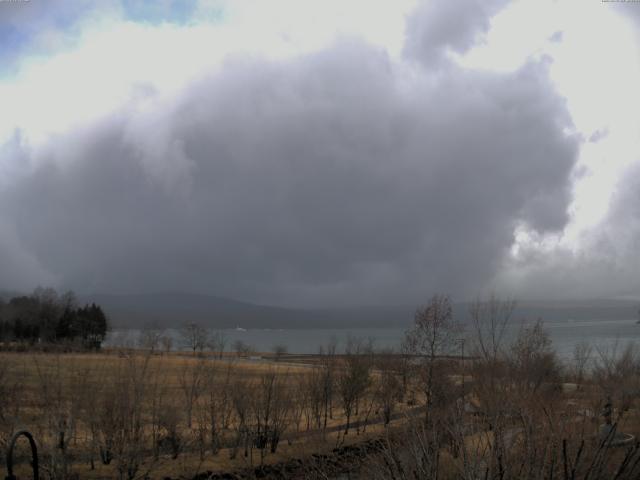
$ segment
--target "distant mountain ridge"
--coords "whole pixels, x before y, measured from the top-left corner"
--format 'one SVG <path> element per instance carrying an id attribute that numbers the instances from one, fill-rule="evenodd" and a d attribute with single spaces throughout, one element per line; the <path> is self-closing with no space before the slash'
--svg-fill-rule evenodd
<path id="1" fill-rule="evenodd" d="M 408 328 L 412 322 L 416 306 L 368 306 L 345 308 L 326 308 L 304 309 L 262 305 L 213 295 L 177 293 L 153 293 L 149 294 L 78 294 L 78 301 L 83 304 L 95 302 L 103 307 L 114 328 L 139 328 L 153 324 L 163 327 L 176 327 L 188 322 L 194 322 L 213 328 L 302 328 L 380 328 L 393 327 Z M 513 316 L 515 321 L 541 319 L 547 322 L 637 319 L 639 302 L 632 300 L 592 299 L 588 300 L 540 301 L 519 301 Z M 469 323 L 469 302 L 460 302 L 453 305 L 455 319 L 464 323 Z M 0 291 L 0 297 L 7 299 L 20 293 Z"/>
<path id="2" fill-rule="evenodd" d="M 79 296 L 79 302 L 94 302 L 104 307 L 115 327 L 135 328 L 154 323 L 164 327 L 177 326 L 187 322 L 194 322 L 214 328 L 233 328 L 239 326 L 246 328 L 347 328 L 391 326 L 410 323 L 413 315 L 413 309 L 404 307 L 365 307 L 338 309 L 301 309 L 260 305 L 228 298 L 209 295 L 168 293 L 164 294 L 135 294 L 123 295 L 105 294 L 83 295 Z"/>

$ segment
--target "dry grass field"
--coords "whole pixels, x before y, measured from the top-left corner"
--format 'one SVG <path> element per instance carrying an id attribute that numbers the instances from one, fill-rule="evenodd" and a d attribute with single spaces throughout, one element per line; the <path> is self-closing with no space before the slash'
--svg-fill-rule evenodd
<path id="1" fill-rule="evenodd" d="M 376 438 L 414 439 L 398 449 L 413 453 L 411 445 L 422 445 L 424 432 L 407 428 L 410 411 L 422 419 L 421 409 L 411 405 L 425 403 L 415 369 L 406 392 L 401 393 L 399 380 L 392 394 L 393 410 L 388 426 L 384 424 L 385 387 L 390 383 L 389 371 L 398 380 L 402 377 L 402 369 L 389 357 L 374 358 L 364 355 L 308 358 L 308 363 L 267 360 L 251 360 L 231 355 L 220 358 L 210 353 L 196 356 L 181 353 L 157 354 L 141 351 L 110 351 L 98 353 L 0 353 L 0 383 L 2 390 L 1 438 L 4 445 L 11 433 L 21 428 L 33 432 L 39 444 L 43 478 L 191 478 L 204 471 L 229 472 L 331 452 L 334 448 Z M 463 377 L 449 367 L 449 406 L 434 404 L 430 409 L 439 416 L 434 425 L 446 418 L 451 438 L 455 443 L 455 426 L 461 427 L 456 455 L 439 440 L 439 466 L 442 478 L 459 478 L 460 463 L 457 451 L 461 448 L 476 458 L 489 458 L 497 447 L 496 432 L 500 431 L 500 441 L 515 451 L 535 438 L 548 444 L 569 440 L 569 450 L 575 455 L 580 439 L 597 439 L 603 401 L 602 388 L 591 379 L 559 389 L 519 392 L 511 389 L 511 398 L 499 404 L 512 404 L 523 418 L 502 414 L 496 415 L 501 431 L 487 425 L 487 418 L 467 412 L 462 420 L 451 417 L 450 405 L 460 404 L 461 394 L 471 404 L 492 408 L 470 373 Z M 638 436 L 640 432 L 640 415 L 635 397 L 631 396 L 622 408 L 617 409 L 618 430 Z M 344 401 L 349 382 L 358 384 L 358 368 L 364 368 L 365 383 L 352 409 L 349 433 L 345 435 L 348 405 Z M 17 452 L 19 478 L 29 478 L 26 442 L 21 442 Z M 608 462 L 618 463 L 624 461 L 624 450 L 609 451 Z M 383 468 L 375 470 L 371 475 L 383 473 Z M 330 382 L 330 392 L 322 391 Z"/>
<path id="2" fill-rule="evenodd" d="M 1 436 L 4 445 L 13 431 L 25 428 L 34 434 L 40 446 L 42 467 L 51 478 L 63 478 L 77 475 L 81 478 L 125 478 L 179 476 L 190 477 L 203 470 L 232 471 L 265 463 L 280 462 L 290 458 L 301 458 L 378 435 L 386 428 L 381 424 L 381 398 L 377 393 L 381 374 L 367 363 L 362 390 L 354 393 L 349 432 L 345 435 L 347 419 L 339 390 L 340 379 L 347 368 L 337 356 L 331 367 L 323 366 L 317 357 L 307 364 L 268 360 L 251 360 L 230 355 L 219 359 L 216 355 L 152 354 L 146 351 L 113 351 L 98 353 L 0 353 L 2 395 Z M 395 414 L 410 408 L 401 403 Z M 24 471 L 27 466 L 24 462 L 18 468 Z"/>
<path id="3" fill-rule="evenodd" d="M 116 350 L 97 353 L 0 353 L 1 437 L 3 445 L 14 431 L 25 428 L 34 434 L 39 444 L 43 478 L 192 478 L 200 472 L 234 472 L 265 464 L 274 464 L 331 452 L 334 448 L 386 437 L 390 451 L 370 458 L 373 470 L 363 474 L 375 478 L 394 478 L 397 461 L 406 468 L 425 469 L 423 478 L 430 478 L 427 459 L 434 431 L 440 478 L 458 479 L 474 457 L 476 469 L 508 468 L 490 466 L 496 452 L 522 465 L 539 464 L 562 470 L 563 454 L 568 466 L 601 472 L 589 478 L 605 478 L 625 462 L 625 448 L 598 450 L 601 411 L 612 384 L 617 394 L 613 413 L 619 431 L 640 437 L 640 413 L 631 375 L 609 378 L 610 384 L 593 376 L 573 384 L 522 383 L 520 378 L 505 377 L 495 368 L 486 370 L 478 359 L 465 364 L 438 363 L 445 372 L 434 377 L 445 390 L 436 389 L 429 416 L 425 419 L 424 365 L 401 362 L 402 357 L 366 354 L 304 358 L 288 362 L 286 358 L 252 360 L 231 355 L 222 358 L 206 353 L 196 356 L 180 353 L 159 354 L 136 350 Z M 17 452 L 19 478 L 29 478 L 26 442 L 21 442 Z M 460 407 L 466 404 L 483 410 L 481 415 Z M 386 425 L 384 410 L 390 403 L 392 409 Z M 427 419 L 432 430 L 421 429 Z M 402 385 L 402 377 L 409 377 L 408 385 Z M 522 478 L 550 478 L 536 475 Z M 464 382 L 459 370 L 465 369 Z"/>

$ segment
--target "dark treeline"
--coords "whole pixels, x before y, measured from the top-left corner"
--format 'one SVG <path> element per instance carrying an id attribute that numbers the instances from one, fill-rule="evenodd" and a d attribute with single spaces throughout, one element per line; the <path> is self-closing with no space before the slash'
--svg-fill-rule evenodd
<path id="1" fill-rule="evenodd" d="M 42 288 L 38 287 L 31 295 L 13 297 L 6 301 L 0 297 L 0 342 L 16 342 L 32 344 L 39 343 L 53 344 L 58 343 L 72 344 L 84 348 L 99 348 L 106 335 L 108 327 L 108 321 L 101 307 L 93 303 L 82 307 L 78 305 L 74 293 L 70 291 L 60 295 L 53 288 Z"/>

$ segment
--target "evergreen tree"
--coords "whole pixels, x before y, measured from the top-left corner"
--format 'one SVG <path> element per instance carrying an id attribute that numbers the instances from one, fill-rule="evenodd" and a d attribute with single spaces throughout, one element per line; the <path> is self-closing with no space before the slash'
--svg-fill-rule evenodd
<path id="1" fill-rule="evenodd" d="M 54 343 L 59 342 L 79 342 L 86 348 L 99 348 L 104 340 L 108 329 L 108 321 L 101 307 L 94 303 L 81 307 L 77 307 L 75 296 L 72 291 L 60 296 L 52 289 L 37 288 L 31 296 L 19 296 L 10 299 L 8 303 L 0 301 L 0 341 L 17 341 L 33 343 L 40 342 Z"/>

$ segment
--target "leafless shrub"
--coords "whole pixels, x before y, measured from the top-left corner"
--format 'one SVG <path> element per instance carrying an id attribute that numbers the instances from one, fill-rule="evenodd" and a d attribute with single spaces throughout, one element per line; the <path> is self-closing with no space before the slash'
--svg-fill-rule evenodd
<path id="1" fill-rule="evenodd" d="M 4 459 L 4 454 L 8 441 L 13 434 L 20 421 L 23 405 L 19 400 L 24 390 L 23 382 L 20 379 L 18 371 L 10 371 L 9 366 L 4 363 L 0 363 L 0 461 Z"/>
<path id="2" fill-rule="evenodd" d="M 180 428 L 181 418 L 175 408 L 165 408 L 160 411 L 158 423 L 162 431 L 157 440 L 157 446 L 160 453 L 169 453 L 172 459 L 177 459 L 181 452 L 184 446 L 184 442 Z"/>
<path id="3" fill-rule="evenodd" d="M 227 338 L 223 331 L 215 331 L 211 336 L 209 340 L 209 345 L 212 350 L 217 353 L 218 358 L 222 359 L 227 343 Z"/>
<path id="4" fill-rule="evenodd" d="M 337 340 L 333 337 L 326 346 L 321 346 L 319 350 L 320 362 L 322 367 L 320 379 L 321 383 L 321 392 L 323 407 L 323 429 L 326 429 L 327 425 L 328 419 L 333 419 L 333 404 L 336 387 L 336 380 L 337 362 L 336 358 L 337 344 Z"/>
<path id="5" fill-rule="evenodd" d="M 162 440 L 166 435 L 166 428 L 167 420 L 165 417 L 165 411 L 172 408 L 169 402 L 169 389 L 166 369 L 163 361 L 156 361 L 155 369 L 152 371 L 149 379 L 147 412 L 148 410 L 148 426 L 154 461 L 158 461 L 160 454 L 162 444 Z"/>
<path id="6" fill-rule="evenodd" d="M 544 328 L 542 322 L 539 320 L 531 326 L 522 327 L 509 352 L 509 359 L 512 372 L 512 380 L 525 396 L 533 395 L 545 384 L 549 385 L 559 380 L 561 367 L 554 350 L 548 333 Z"/>
<path id="7" fill-rule="evenodd" d="M 170 336 L 165 334 L 160 339 L 160 345 L 164 353 L 168 353 L 172 351 L 173 345 L 173 340 Z"/>
<path id="8" fill-rule="evenodd" d="M 344 435 L 348 434 L 353 414 L 358 414 L 359 404 L 371 382 L 370 371 L 372 365 L 370 355 L 370 350 L 360 341 L 354 339 L 350 339 L 346 348 L 344 364 L 338 374 L 337 383 L 341 401 L 346 419 Z"/>
<path id="9" fill-rule="evenodd" d="M 311 423 L 310 391 L 307 380 L 308 375 L 303 374 L 296 377 L 296 384 L 298 388 L 290 389 L 291 401 L 290 418 L 291 416 L 291 424 L 295 429 L 296 433 L 299 433 L 302 425 L 303 425 L 303 416 L 305 420 L 306 429 L 309 430 Z"/>
<path id="10" fill-rule="evenodd" d="M 255 350 L 256 349 L 247 344 L 243 341 L 239 339 L 234 342 L 234 350 L 239 357 L 246 356 L 244 357 L 251 355 Z"/>
<path id="11" fill-rule="evenodd" d="M 231 398 L 234 409 L 234 420 L 233 425 L 235 433 L 235 438 L 230 451 L 230 459 L 236 458 L 239 447 L 243 447 L 245 457 L 249 457 L 250 449 L 249 419 L 250 411 L 250 400 L 254 392 L 254 386 L 247 381 L 237 380 L 231 384 Z"/>
<path id="12" fill-rule="evenodd" d="M 286 345 L 280 344 L 278 345 L 274 345 L 272 349 L 276 362 L 277 361 L 279 360 L 288 353 L 288 349 Z"/>
<path id="13" fill-rule="evenodd" d="M 589 342 L 581 341 L 574 346 L 572 357 L 572 375 L 575 382 L 580 383 L 584 380 L 585 373 L 587 372 L 589 363 L 592 361 L 593 355 L 593 348 Z"/>
<path id="14" fill-rule="evenodd" d="M 384 424 L 386 427 L 390 422 L 396 405 L 401 399 L 403 395 L 403 385 L 398 374 L 398 366 L 395 359 L 396 355 L 391 352 L 387 354 L 377 355 L 376 360 L 376 366 L 378 371 L 378 375 L 375 379 L 374 384 L 374 397 L 377 407 L 382 413 Z"/>
<path id="15" fill-rule="evenodd" d="M 233 412 L 232 381 L 234 371 L 232 362 L 228 362 L 223 366 L 209 363 L 204 372 L 203 393 L 203 401 L 201 405 L 198 423 L 200 430 L 201 453 L 207 450 L 207 446 L 213 455 L 217 454 L 222 443 L 223 432 L 229 427 L 231 416 Z"/>
<path id="16" fill-rule="evenodd" d="M 86 382 L 88 375 L 83 371 L 78 370 L 75 364 L 69 370 L 61 365 L 60 357 L 56 356 L 54 361 L 47 365 L 43 364 L 38 357 L 34 355 L 33 360 L 37 375 L 37 404 L 44 422 L 40 436 L 43 440 L 43 456 L 45 460 L 43 466 L 48 471 L 48 475 L 54 479 L 66 479 L 70 473 L 70 465 L 69 446 L 76 433 L 76 426 L 80 413 L 81 406 L 79 400 L 87 386 Z"/>
<path id="17" fill-rule="evenodd" d="M 123 359 L 107 373 L 102 391 L 94 408 L 93 428 L 101 459 L 104 464 L 114 463 L 120 479 L 132 480 L 138 475 L 146 458 L 146 447 L 150 438 L 144 417 L 150 391 L 149 373 L 149 355 L 141 357 L 135 355 Z"/>
<path id="18" fill-rule="evenodd" d="M 633 400 L 640 394 L 640 352 L 636 344 L 630 342 L 621 350 L 617 340 L 612 347 L 596 347 L 596 355 L 594 360 L 593 379 L 602 391 L 602 399 L 611 398 L 618 411 L 619 416 L 629 409 Z"/>
<path id="19" fill-rule="evenodd" d="M 317 428 L 321 428 L 322 424 L 322 419 L 325 405 L 329 404 L 325 400 L 326 389 L 324 388 L 326 375 L 324 366 L 317 367 L 304 374 L 301 380 L 302 385 L 302 389 L 305 393 L 305 397 L 307 400 L 307 408 L 305 409 L 306 419 L 306 429 L 309 430 L 313 424 Z"/>
<path id="20" fill-rule="evenodd" d="M 186 416 L 186 421 L 188 429 L 192 427 L 193 413 L 194 407 L 203 391 L 205 379 L 206 360 L 199 358 L 196 362 L 185 361 L 181 366 L 179 378 L 179 384 L 183 399 L 183 405 Z"/>
<path id="21" fill-rule="evenodd" d="M 286 376 L 272 371 L 264 372 L 260 377 L 259 381 L 255 386 L 254 393 L 250 406 L 253 423 L 252 430 L 253 443 L 260 451 L 262 461 L 268 447 L 271 453 L 276 453 L 281 437 L 288 425 L 291 406 L 291 397 L 286 385 Z"/>

